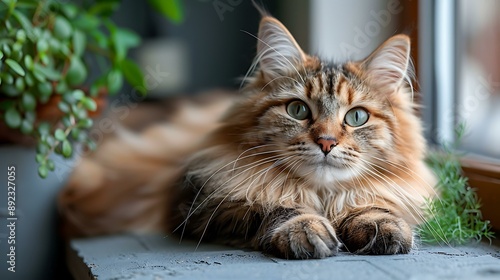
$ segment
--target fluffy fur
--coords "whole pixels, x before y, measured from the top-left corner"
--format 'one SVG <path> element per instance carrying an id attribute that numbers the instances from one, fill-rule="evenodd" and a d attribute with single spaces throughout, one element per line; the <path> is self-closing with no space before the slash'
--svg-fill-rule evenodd
<path id="1" fill-rule="evenodd" d="M 74 195 L 83 183 L 75 182 L 61 195 L 60 204 L 73 228 L 85 229 L 90 234 L 139 229 L 143 223 L 151 225 L 143 228 L 163 230 L 169 226 L 174 232 L 200 240 L 211 240 L 262 250 L 286 258 L 321 258 L 335 255 L 343 244 L 348 251 L 363 254 L 392 254 L 409 252 L 413 245 L 412 227 L 424 219 L 421 208 L 425 200 L 433 195 L 434 177 L 423 162 L 426 147 L 408 83 L 410 75 L 409 38 L 404 35 L 396 35 L 388 40 L 363 61 L 340 64 L 327 63 L 304 53 L 284 26 L 274 18 L 265 15 L 260 25 L 254 74 L 243 89 L 244 97 L 231 106 L 218 125 L 205 126 L 205 132 L 215 128 L 205 139 L 198 130 L 196 140 L 204 140 L 183 152 L 190 154 L 189 160 L 168 165 L 158 160 L 147 176 L 127 184 L 125 199 L 107 205 L 104 199 L 94 214 L 83 205 L 91 200 Z M 355 108 L 363 108 L 368 114 L 368 121 L 360 126 L 350 126 L 346 121 L 346 113 Z M 102 182 L 92 188 L 93 198 L 99 199 L 125 190 L 118 185 L 111 187 Z M 307 118 L 300 120 L 289 114 L 288 106 L 299 99 L 309 111 Z M 128 157 L 139 167 L 151 157 L 130 148 L 119 152 L 121 157 Z M 155 189 L 149 202 L 141 201 L 137 194 Z M 180 151 L 171 143 L 161 143 L 163 150 Z M 142 170 L 133 168 L 125 171 L 132 177 Z M 332 144 L 331 151 L 323 146 L 326 138 Z M 131 212 L 128 205 L 136 205 Z M 169 166 L 174 170 L 164 170 Z"/>

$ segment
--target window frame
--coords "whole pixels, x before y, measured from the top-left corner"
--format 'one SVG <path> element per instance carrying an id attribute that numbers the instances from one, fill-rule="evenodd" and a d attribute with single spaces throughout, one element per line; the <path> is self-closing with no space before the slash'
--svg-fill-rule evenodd
<path id="1" fill-rule="evenodd" d="M 460 70 L 459 57 L 461 53 L 460 45 L 459 20 L 459 2 L 452 0 L 442 0 L 438 1 L 426 0 L 418 0 L 419 14 L 417 19 L 419 30 L 419 54 L 418 59 L 419 69 L 418 73 L 423 104 L 422 117 L 427 126 L 425 135 L 431 145 L 439 145 L 455 142 L 454 128 L 456 124 L 456 88 L 458 74 Z M 489 158 L 471 153 L 466 153 L 461 159 L 463 172 L 469 179 L 469 185 L 475 189 L 482 206 L 483 218 L 490 221 L 493 228 L 496 232 L 500 232 L 500 160 Z"/>

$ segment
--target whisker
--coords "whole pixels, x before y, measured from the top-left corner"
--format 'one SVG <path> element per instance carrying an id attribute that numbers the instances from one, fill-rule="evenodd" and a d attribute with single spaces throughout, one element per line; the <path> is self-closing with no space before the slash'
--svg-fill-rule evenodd
<path id="1" fill-rule="evenodd" d="M 187 216 L 183 222 L 177 227 L 173 230 L 175 231 L 179 229 L 179 227 L 183 225 L 183 229 L 181 235 L 181 242 L 185 231 L 185 229 L 187 225 L 187 221 L 192 215 L 205 201 L 211 197 L 210 195 L 201 202 L 193 211 L 193 207 L 200 194 L 208 182 L 209 181 L 219 172 L 226 167 L 233 163 L 233 161 L 231 161 L 220 168 L 209 177 L 200 188 L 194 198 L 192 202 L 189 210 Z M 252 166 L 241 172 L 236 175 L 233 175 L 226 183 L 231 180 L 235 177 L 241 175 L 252 168 L 268 163 L 266 162 L 260 162 L 262 163 L 255 164 Z M 272 159 L 268 161 L 271 162 L 275 159 Z"/>
<path id="2" fill-rule="evenodd" d="M 278 79 L 282 78 L 286 78 L 290 79 L 294 81 L 298 84 L 300 84 L 297 80 L 291 77 L 285 76 L 279 76 L 281 77 L 277 77 L 266 83 L 261 89 L 262 92 L 269 84 L 270 84 Z"/>
<path id="3" fill-rule="evenodd" d="M 230 194 L 240 186 L 250 179 L 256 175 L 261 175 L 261 173 L 266 172 L 269 170 L 267 169 L 273 168 L 276 163 L 276 161 L 275 163 L 269 167 L 256 173 L 249 176 L 230 190 L 221 200 L 216 207 L 210 216 L 202 233 L 199 241 L 196 247 L 197 250 L 199 246 L 200 245 L 203 238 L 213 217 L 224 201 L 228 198 Z"/>
<path id="4" fill-rule="evenodd" d="M 408 193 L 404 194 L 405 190 L 401 188 L 398 184 L 386 175 L 376 170 L 371 170 L 365 167 L 365 170 L 369 172 L 373 175 L 377 176 L 382 179 L 388 184 L 393 187 L 393 189 L 398 193 L 397 197 L 401 199 L 407 203 L 405 204 L 401 204 L 402 207 L 407 208 L 407 204 L 414 210 L 410 211 L 407 209 L 409 214 L 417 221 L 420 220 L 425 221 L 425 217 L 420 213 L 421 209 L 417 208 L 413 203 L 408 200 Z M 404 182 L 412 188 L 414 188 L 413 186 L 398 176 L 400 180 Z M 449 240 L 442 240 L 447 244 L 449 244 Z M 387 191 L 392 192 L 390 188 L 386 188 Z M 366 161 L 364 161 L 370 165 L 374 164 Z M 419 219 L 414 216 L 414 212 L 417 216 L 418 214 Z M 438 225 L 442 233 L 443 231 L 440 225 Z M 390 183 L 387 179 L 391 180 L 393 184 Z M 435 229 L 429 228 L 429 230 L 433 231 Z M 381 169 L 383 167 L 377 166 Z M 397 176 L 396 174 L 393 175 Z"/>

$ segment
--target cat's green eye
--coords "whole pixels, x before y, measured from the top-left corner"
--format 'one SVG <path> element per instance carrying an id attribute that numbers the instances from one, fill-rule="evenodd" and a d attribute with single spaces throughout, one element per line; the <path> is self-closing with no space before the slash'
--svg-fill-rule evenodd
<path id="1" fill-rule="evenodd" d="M 298 120 L 303 120 L 309 117 L 310 114 L 310 110 L 307 105 L 304 102 L 297 100 L 290 102 L 287 106 L 287 113 L 292 117 Z"/>
<path id="2" fill-rule="evenodd" d="M 347 112 L 345 116 L 345 123 L 352 127 L 356 127 L 360 126 L 364 124 L 368 121 L 369 117 L 369 113 L 364 109 L 359 107 L 355 108 L 354 108 Z"/>

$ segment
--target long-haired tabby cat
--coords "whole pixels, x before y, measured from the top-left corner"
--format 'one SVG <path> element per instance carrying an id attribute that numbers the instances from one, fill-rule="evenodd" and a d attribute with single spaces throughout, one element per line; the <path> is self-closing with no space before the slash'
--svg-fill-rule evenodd
<path id="1" fill-rule="evenodd" d="M 176 233 L 206 241 L 212 240 L 234 245 L 254 248 L 286 258 L 322 258 L 334 255 L 342 248 L 357 254 L 389 254 L 408 253 L 414 244 L 412 228 L 424 218 L 421 208 L 426 198 L 432 196 L 435 179 L 423 161 L 426 148 L 420 121 L 416 115 L 410 83 L 410 41 L 406 35 L 397 35 L 389 39 L 363 61 L 334 64 L 304 53 L 284 26 L 275 18 L 264 16 L 260 24 L 254 71 L 243 89 L 244 98 L 235 103 L 223 117 L 218 127 L 205 138 L 199 132 L 185 136 L 191 148 L 178 150 L 178 143 L 156 141 L 154 145 L 141 138 L 134 144 L 117 140 L 107 148 L 113 150 L 112 156 L 98 155 L 94 169 L 96 173 L 106 170 L 116 179 L 103 176 L 88 187 L 88 180 L 74 180 L 61 196 L 60 203 L 66 219 L 83 233 L 95 234 L 137 229 L 163 229 L 167 223 Z M 191 154 L 185 165 L 182 160 L 187 152 Z M 199 147 L 193 144 L 201 139 Z"/>

